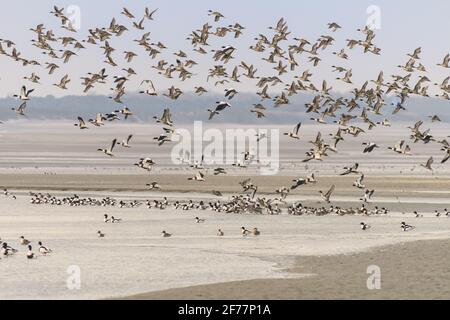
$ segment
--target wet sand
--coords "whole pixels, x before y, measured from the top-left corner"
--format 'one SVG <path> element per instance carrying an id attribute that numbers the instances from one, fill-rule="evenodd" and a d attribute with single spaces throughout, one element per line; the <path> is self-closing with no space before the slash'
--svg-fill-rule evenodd
<path id="1" fill-rule="evenodd" d="M 206 193 L 215 190 L 232 193 L 237 193 L 243 191 L 238 182 L 250 178 L 254 184 L 259 186 L 259 193 L 274 194 L 275 190 L 282 186 L 291 187 L 293 179 L 308 175 L 303 172 L 293 175 L 262 176 L 245 174 L 235 175 L 224 175 L 218 176 L 208 175 L 206 181 L 202 182 L 188 181 L 188 177 L 195 175 L 195 171 L 187 173 L 164 174 L 140 172 L 133 174 L 128 173 L 120 174 L 110 174 L 94 173 L 86 168 L 85 173 L 71 174 L 60 173 L 56 174 L 32 173 L 0 173 L 0 187 L 19 190 L 58 190 L 91 191 L 147 191 L 145 184 L 156 180 L 162 186 L 159 193 L 170 192 L 202 192 Z M 426 195 L 426 197 L 450 197 L 450 178 L 434 176 L 394 176 L 372 175 L 365 178 L 364 183 L 367 188 L 374 189 L 381 195 L 400 196 L 404 193 L 414 196 Z M 290 195 L 317 195 L 318 191 L 327 188 L 332 184 L 336 185 L 335 194 L 341 195 L 360 194 L 360 191 L 351 185 L 360 176 L 354 174 L 346 176 L 316 174 L 317 183 L 304 186 L 291 191 Z"/>
<path id="2" fill-rule="evenodd" d="M 183 200 L 189 199 L 212 200 L 227 200 L 233 195 L 243 192 L 239 182 L 249 178 L 258 186 L 258 196 L 277 197 L 275 190 L 284 186 L 291 187 L 293 177 L 305 177 L 307 173 L 301 172 L 294 176 L 285 175 L 269 176 L 237 175 L 215 176 L 210 174 L 204 182 L 187 181 L 194 174 L 180 173 L 170 174 L 148 173 L 138 171 L 134 174 L 128 172 L 120 174 L 95 173 L 90 169 L 86 169 L 86 174 L 62 173 L 53 174 L 33 173 L 0 173 L 0 189 L 6 188 L 13 191 L 17 194 L 27 195 L 29 191 L 53 193 L 63 191 L 92 194 L 102 192 L 105 196 L 112 192 L 118 192 L 127 193 L 129 197 L 140 196 L 159 199 L 166 196 Z M 373 175 L 365 178 L 364 183 L 368 189 L 376 189 L 371 203 L 365 205 L 371 210 L 376 205 L 393 211 L 408 212 L 415 210 L 422 212 L 432 212 L 443 209 L 446 205 L 450 207 L 450 178 L 433 176 L 385 176 Z M 319 207 L 324 205 L 319 194 L 319 190 L 328 190 L 331 185 L 335 184 L 336 188 L 331 199 L 331 204 L 347 207 L 358 207 L 364 190 L 353 187 L 352 183 L 357 179 L 358 175 L 340 176 L 324 176 L 316 174 L 317 183 L 305 185 L 291 191 L 286 200 L 291 203 L 299 200 L 305 205 Z M 162 189 L 149 191 L 145 185 L 156 180 Z M 212 190 L 220 191 L 224 196 L 220 198 L 211 194 Z"/>
<path id="3" fill-rule="evenodd" d="M 144 299 L 308 299 L 449 298 L 450 278 L 447 253 L 450 240 L 450 217 L 434 217 L 434 210 L 441 212 L 450 206 L 450 173 L 448 165 L 435 164 L 433 172 L 420 166 L 431 154 L 438 160 L 442 155 L 435 145 L 414 145 L 414 156 L 403 157 L 390 153 L 384 148 L 398 141 L 404 134 L 378 136 L 384 147 L 372 155 L 361 155 L 359 142 L 345 141 L 338 152 L 322 163 L 301 163 L 304 153 L 310 146 L 306 141 L 314 139 L 317 129 L 309 130 L 298 144 L 283 139 L 280 157 L 281 169 L 276 176 L 262 176 L 257 168 L 226 167 L 227 175 L 213 176 L 213 166 L 207 166 L 203 171 L 206 175 L 206 182 L 187 181 L 199 170 L 190 167 L 173 165 L 168 156 L 171 146 L 158 147 L 150 143 L 152 134 L 143 126 L 136 126 L 135 138 L 131 149 L 118 149 L 115 158 L 106 157 L 95 150 L 110 141 L 112 132 L 121 128 L 119 138 L 130 133 L 127 126 L 98 131 L 62 133 L 61 128 L 30 127 L 26 133 L 16 133 L 19 128 L 11 127 L 0 144 L 0 189 L 7 188 L 11 195 L 3 195 L 0 204 L 0 238 L 17 246 L 19 236 L 24 235 L 32 241 L 42 240 L 56 253 L 31 262 L 26 260 L 24 247 L 12 259 L 1 259 L 2 268 L 0 298 L 5 299 L 99 299 L 125 297 Z M 208 210 L 147 209 L 145 205 L 134 208 L 91 206 L 82 207 L 39 205 L 30 204 L 29 191 L 47 193 L 63 198 L 76 193 L 82 197 L 100 198 L 109 196 L 120 200 L 145 202 L 167 196 L 169 201 L 227 201 L 243 191 L 238 182 L 248 178 L 259 187 L 257 197 L 276 198 L 275 189 L 292 186 L 292 179 L 306 176 L 314 172 L 318 182 L 294 189 L 280 206 L 284 210 L 282 215 L 221 214 Z M 365 205 L 370 211 L 376 206 L 390 209 L 389 215 L 364 216 L 360 215 L 288 216 L 284 207 L 299 200 L 304 206 L 323 207 L 361 208 L 363 191 L 352 186 L 358 175 L 339 176 L 344 167 L 358 161 L 366 177 L 364 183 L 367 188 L 376 190 L 371 202 Z M 66 287 L 67 268 L 72 265 L 80 266 L 82 273 L 82 290 L 72 291 Z M 367 290 L 368 265 L 379 265 L 382 273 L 381 290 Z M 150 156 L 158 163 L 150 173 L 132 165 L 138 158 Z M 243 238 L 240 233 L 241 226 L 258 227 L 262 232 L 262 236 Z M 330 204 L 321 201 L 318 190 L 327 191 L 332 184 L 337 185 Z M 122 224 L 104 224 L 104 213 L 122 218 Z M 399 226 L 402 220 L 417 226 L 414 232 L 401 232 Z M 146 184 L 157 180 L 162 190 L 146 190 Z M 362 220 L 373 226 L 370 232 L 363 232 L 358 226 Z M 175 235 L 168 239 L 159 237 L 163 229 Z M 194 224 L 195 215 L 206 219 L 206 224 Z M 215 236 L 218 227 L 225 231 L 226 236 L 220 239 Z M 107 234 L 106 238 L 98 239 L 95 232 L 100 229 Z M 416 219 L 413 214 L 414 209 L 424 215 L 424 219 Z M 67 149 L 67 141 L 78 141 L 73 147 Z M 221 191 L 223 196 L 213 196 L 212 190 Z"/>
<path id="4" fill-rule="evenodd" d="M 128 297 L 125 299 L 229 299 L 233 300 L 248 299 L 262 300 L 267 299 L 366 299 L 450 299 L 450 267 L 448 263 L 450 256 L 450 240 L 428 240 L 393 245 L 382 247 L 365 252 L 346 255 L 320 256 L 305 256 L 296 258 L 296 266 L 288 270 L 295 273 L 310 274 L 310 276 L 303 278 L 275 279 L 266 279 L 241 281 L 174 289 Z M 367 268 L 372 265 L 380 266 L 381 274 L 381 288 L 372 290 L 367 289 Z"/>

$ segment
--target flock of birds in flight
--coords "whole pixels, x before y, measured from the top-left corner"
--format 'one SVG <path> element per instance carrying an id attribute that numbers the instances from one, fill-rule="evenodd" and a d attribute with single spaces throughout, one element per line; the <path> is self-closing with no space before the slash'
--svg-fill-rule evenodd
<path id="1" fill-rule="evenodd" d="M 353 71 L 350 67 L 332 66 L 332 72 L 338 75 L 335 79 L 348 85 L 350 96 L 339 96 L 325 79 L 318 85 L 313 83 L 311 69 L 322 63 L 323 52 L 336 44 L 333 33 L 340 31 L 341 26 L 334 22 L 327 24 L 331 35 L 321 35 L 315 42 L 299 37 L 290 37 L 291 32 L 284 18 L 269 28 L 270 35 L 260 33 L 249 48 L 265 62 L 274 72 L 268 76 L 260 73 L 254 64 L 244 61 L 235 64 L 237 48 L 231 45 L 222 45 L 214 49 L 209 49 L 213 39 L 232 37 L 236 40 L 246 31 L 240 23 L 220 25 L 225 18 L 219 11 L 208 10 L 208 15 L 213 21 L 204 23 L 199 29 L 192 31 L 186 39 L 192 46 L 192 53 L 179 50 L 171 54 L 174 61 L 159 58 L 170 50 L 163 42 L 151 40 L 151 32 L 146 30 L 146 23 L 154 20 L 157 11 L 146 8 L 142 18 L 123 7 L 121 14 L 130 24 L 122 24 L 114 17 L 108 26 L 92 28 L 86 38 L 81 41 L 77 36 L 78 32 L 62 9 L 55 6 L 50 13 L 60 21 L 60 27 L 70 35 L 58 36 L 43 24 L 30 29 L 36 35 L 31 44 L 40 50 L 47 61 L 43 63 L 25 58 L 12 40 L 0 39 L 0 55 L 13 59 L 24 66 L 40 67 L 51 76 L 78 57 L 89 45 L 103 50 L 103 63 L 107 65 L 98 72 L 88 72 L 81 80 L 84 94 L 98 86 L 112 84 L 109 99 L 118 106 L 108 114 L 98 113 L 86 122 L 81 115 L 75 125 L 81 130 L 104 126 L 113 121 L 126 120 L 133 116 L 132 108 L 126 106 L 122 100 L 127 93 L 126 89 L 130 80 L 139 76 L 130 65 L 138 55 L 130 46 L 122 53 L 125 66 L 119 62 L 111 42 L 134 29 L 143 34 L 132 41 L 152 59 L 157 61 L 152 67 L 159 77 L 170 79 L 174 84 L 165 91 L 158 90 L 154 79 L 142 79 L 138 93 L 146 96 L 153 97 L 162 95 L 170 101 L 178 100 L 185 92 L 176 87 L 176 81 L 187 82 L 192 78 L 200 83 L 199 77 L 191 70 L 199 64 L 194 57 L 209 56 L 216 62 L 208 70 L 205 81 L 224 91 L 224 99 L 206 110 L 209 121 L 214 121 L 223 113 L 233 109 L 232 100 L 240 92 L 231 85 L 245 82 L 254 82 L 260 101 L 254 104 L 250 110 L 258 119 L 266 117 L 267 101 L 276 107 L 290 104 L 291 97 L 303 93 L 313 94 L 313 99 L 303 108 L 312 122 L 325 125 L 331 122 L 340 126 L 327 142 L 319 131 L 303 161 L 322 161 L 332 152 L 338 152 L 338 144 L 346 138 L 364 135 L 377 126 L 390 127 L 387 111 L 393 114 L 407 111 L 406 102 L 410 96 L 430 97 L 429 87 L 434 85 L 440 93 L 434 96 L 450 101 L 450 76 L 439 82 L 432 82 L 427 75 L 427 67 L 422 64 L 421 57 L 422 49 L 418 48 L 408 54 L 405 63 L 397 66 L 404 73 L 387 76 L 381 71 L 375 79 L 365 81 L 361 86 L 353 85 Z M 255 197 L 259 188 L 248 179 L 242 181 L 243 193 L 226 202 L 174 203 L 174 207 L 186 210 L 208 208 L 220 212 L 261 212 L 265 210 L 270 214 L 278 214 L 281 210 L 277 203 L 283 203 L 290 191 L 305 185 L 318 182 L 313 173 L 306 177 L 295 179 L 291 187 L 282 187 L 277 190 L 278 198 Z M 288 207 L 289 214 L 352 214 L 356 213 L 375 214 L 387 213 L 388 209 L 376 207 L 372 213 L 363 206 L 370 201 L 375 192 L 364 185 L 364 175 L 357 162 L 343 168 L 342 176 L 352 174 L 359 175 L 352 186 L 363 190 L 362 207 L 355 209 L 344 209 L 332 205 L 330 209 L 304 207 L 297 202 Z M 419 120 L 410 128 L 410 136 L 387 148 L 400 155 L 407 156 L 412 154 L 411 144 L 406 141 L 409 137 L 412 143 L 437 144 L 443 153 L 441 164 L 446 163 L 450 157 L 450 146 L 445 137 L 437 138 L 432 135 L 430 128 L 424 129 L 424 120 Z M 343 62 L 349 61 L 351 51 L 359 50 L 368 55 L 381 55 L 381 50 L 374 42 L 376 35 L 368 26 L 357 30 L 359 37 L 346 40 L 346 47 L 331 52 Z M 98 200 L 75 197 L 60 199 L 55 197 L 34 194 L 32 200 L 34 204 L 107 205 L 138 206 L 131 203 L 113 201 L 109 199 Z M 165 107 L 162 116 L 153 116 L 154 122 L 163 126 L 161 134 L 154 138 L 159 146 L 172 141 L 172 137 L 177 134 L 170 107 Z M 23 85 L 19 93 L 14 96 L 21 104 L 11 109 L 21 116 L 25 115 L 34 90 Z M 97 150 L 109 157 L 114 157 L 117 145 L 127 148 L 131 148 L 133 136 L 132 133 L 124 140 L 113 139 L 110 145 Z M 181 159 L 197 172 L 189 180 L 201 182 L 206 180 L 203 161 L 193 162 L 180 154 Z M 66 74 L 52 85 L 61 90 L 68 90 L 72 81 L 70 74 Z M 149 172 L 156 164 L 149 156 L 138 160 L 134 165 Z M 248 150 L 234 166 L 245 168 L 256 160 Z M 292 131 L 283 133 L 290 139 L 301 140 L 301 121 L 293 127 Z M 371 153 L 382 146 L 371 141 L 363 142 L 362 153 Z M 22 78 L 36 86 L 41 84 L 41 74 L 35 72 Z M 333 184 L 328 190 L 319 192 L 324 202 L 329 203 L 335 188 Z M 435 63 L 439 68 L 450 69 L 450 54 L 446 54 L 443 60 Z M 169 204 L 166 200 L 147 202 L 148 207 L 166 208 Z M 192 90 L 198 97 L 209 91 L 198 84 Z M 430 157 L 420 166 L 433 171 L 434 158 Z M 300 70 L 300 59 L 305 56 L 309 69 Z M 214 175 L 226 174 L 226 168 L 214 168 Z M 441 122 L 439 115 L 429 115 L 430 122 Z M 146 186 L 151 190 L 160 188 L 156 181 Z M 3 243 L 3 252 L 8 251 L 8 245 Z M 106 68 L 117 73 L 111 76 Z M 258 135 L 258 142 L 267 137 Z M 243 227 L 243 234 L 252 233 Z M 213 191 L 214 195 L 221 196 L 220 191 Z M 394 97 L 393 102 L 387 102 L 388 97 Z M 369 227 L 362 223 L 362 227 L 365 231 Z M 111 222 L 117 222 L 113 216 Z M 169 235 L 164 231 L 163 236 Z"/>

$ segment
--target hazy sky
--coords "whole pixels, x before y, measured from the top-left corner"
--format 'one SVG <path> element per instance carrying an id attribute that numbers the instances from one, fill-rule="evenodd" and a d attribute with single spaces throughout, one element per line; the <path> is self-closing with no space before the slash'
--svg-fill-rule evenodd
<path id="1" fill-rule="evenodd" d="M 303 37 L 313 42 L 321 35 L 329 34 L 336 38 L 336 44 L 321 55 L 324 60 L 317 69 L 306 61 L 307 53 L 299 59 L 300 65 L 296 74 L 308 69 L 314 72 L 314 78 L 319 86 L 322 79 L 328 79 L 335 89 L 343 92 L 353 87 L 333 80 L 336 75 L 330 72 L 330 66 L 337 63 L 353 69 L 355 85 L 360 85 L 364 80 L 375 79 L 381 69 L 387 74 L 402 73 L 396 66 L 407 61 L 406 54 L 421 46 L 423 63 L 429 70 L 433 82 L 441 82 L 450 72 L 436 66 L 450 50 L 450 44 L 448 40 L 450 1 L 437 0 L 421 1 L 402 0 L 390 1 L 365 1 L 357 0 L 335 1 L 287 1 L 237 0 L 217 1 L 205 0 L 187 1 L 183 0 L 171 1 L 152 0 L 132 1 L 96 1 L 90 0 L 48 1 L 16 0 L 12 2 L 3 3 L 0 12 L 0 38 L 12 40 L 25 58 L 35 59 L 42 63 L 50 61 L 40 50 L 30 45 L 30 40 L 36 37 L 29 29 L 43 22 L 48 29 L 53 29 L 57 36 L 68 35 L 84 40 L 90 28 L 108 26 L 112 17 L 116 17 L 118 22 L 127 26 L 130 32 L 119 38 L 110 40 L 111 45 L 117 49 L 113 56 L 121 67 L 115 69 L 105 65 L 101 49 L 88 45 L 88 50 L 83 50 L 66 65 L 54 60 L 62 68 L 49 77 L 41 67 L 24 67 L 0 55 L 0 98 L 19 92 L 20 86 L 26 82 L 21 79 L 35 71 L 42 77 L 42 86 L 29 84 L 37 90 L 34 94 L 40 96 L 51 94 L 58 96 L 70 94 L 81 94 L 80 77 L 89 72 L 96 72 L 106 66 L 110 75 L 123 75 L 121 68 L 129 66 L 123 61 L 123 49 L 131 49 L 140 55 L 131 66 L 138 72 L 138 76 L 129 86 L 129 90 L 136 90 L 141 79 L 152 79 L 161 91 L 173 84 L 185 90 L 189 90 L 198 85 L 207 86 L 205 71 L 215 63 L 190 50 L 191 46 L 185 39 L 192 30 L 198 29 L 207 22 L 214 26 L 224 26 L 238 22 L 246 28 L 242 37 L 236 40 L 230 35 L 225 38 L 214 38 L 209 49 L 216 49 L 223 45 L 232 45 L 237 48 L 236 59 L 228 64 L 229 71 L 242 60 L 262 66 L 260 58 L 268 56 L 249 51 L 248 47 L 254 44 L 253 38 L 260 33 L 272 35 L 268 27 L 274 25 L 282 16 L 287 20 L 292 37 Z M 130 21 L 120 13 L 124 5 L 140 19 L 145 6 L 159 9 L 154 16 L 155 20 L 145 22 L 146 30 L 151 32 L 151 42 L 162 41 L 169 49 L 160 57 L 174 62 L 176 57 L 171 54 L 181 48 L 201 65 L 191 70 L 198 76 L 181 84 L 177 81 L 169 81 L 156 74 L 155 70 L 150 68 L 160 59 L 151 60 L 132 40 L 140 38 L 143 32 L 132 27 Z M 367 12 L 367 8 L 374 5 L 380 9 L 380 29 L 376 31 L 375 44 L 382 49 L 382 56 L 362 54 L 360 49 L 346 52 L 351 56 L 348 62 L 335 57 L 330 53 L 344 48 L 346 38 L 362 38 L 356 29 L 364 26 L 371 14 Z M 81 29 L 76 35 L 59 28 L 59 20 L 49 14 L 53 6 L 66 7 L 73 5 L 80 7 Z M 72 79 L 67 92 L 53 86 L 67 72 Z M 218 10 L 224 14 L 226 19 L 217 24 L 207 14 L 208 9 Z M 327 23 L 332 21 L 339 23 L 344 28 L 333 34 L 327 28 Z M 239 89 L 246 91 L 255 91 L 253 82 L 246 81 Z M 110 86 L 99 86 L 90 93 L 107 93 Z M 270 66 L 258 68 L 263 75 L 270 75 Z"/>

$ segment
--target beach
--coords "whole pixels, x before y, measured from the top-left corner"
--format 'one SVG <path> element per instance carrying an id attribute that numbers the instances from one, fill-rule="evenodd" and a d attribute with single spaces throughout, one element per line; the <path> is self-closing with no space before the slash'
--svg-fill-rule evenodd
<path id="1" fill-rule="evenodd" d="M 294 273 L 311 274 L 307 277 L 280 279 L 258 279 L 182 288 L 131 296 L 126 299 L 147 300 L 184 300 L 188 299 L 237 300 L 243 299 L 256 300 L 307 300 L 330 299 L 375 300 L 379 299 L 400 300 L 424 299 L 429 300 L 448 300 L 450 296 L 450 277 L 448 265 L 448 249 L 450 244 L 450 240 L 431 240 L 429 241 L 417 241 L 381 247 L 360 253 L 323 256 L 304 256 L 296 258 L 295 266 L 288 270 Z M 367 268 L 373 265 L 380 266 L 380 288 L 369 290 L 367 286 L 368 273 Z"/>
<path id="2" fill-rule="evenodd" d="M 412 158 L 398 158 L 390 168 L 382 164 L 387 159 L 383 152 L 370 158 L 358 157 L 364 172 L 370 171 L 363 183 L 376 190 L 373 199 L 364 205 L 369 211 L 384 207 L 389 210 L 388 214 L 366 215 L 361 214 L 292 216 L 287 214 L 287 206 L 296 202 L 316 208 L 333 206 L 361 209 L 363 190 L 351 186 L 359 175 L 340 176 L 341 168 L 347 164 L 339 155 L 331 156 L 328 162 L 303 164 L 291 160 L 299 151 L 289 149 L 281 153 L 281 171 L 273 176 L 260 175 L 254 167 L 248 169 L 227 167 L 227 175 L 214 176 L 210 167 L 204 169 L 207 177 L 205 182 L 187 181 L 197 171 L 187 166 L 174 166 L 164 157 L 157 146 L 136 139 L 136 145 L 111 159 L 98 154 L 91 145 L 98 144 L 102 136 L 93 135 L 94 143 L 87 138 L 78 138 L 77 153 L 69 152 L 62 141 L 74 138 L 79 132 L 63 132 L 59 125 L 43 127 L 30 125 L 27 136 L 16 137 L 16 143 L 24 153 L 18 152 L 4 139 L 0 143 L 5 152 L 0 155 L 0 187 L 8 189 L 8 195 L 0 195 L 0 239 L 20 251 L 13 256 L 0 260 L 2 265 L 0 299 L 203 299 L 242 299 L 391 298 L 447 297 L 446 245 L 450 236 L 450 217 L 435 217 L 435 210 L 442 213 L 445 208 L 450 208 L 450 179 L 447 166 L 438 166 L 434 172 L 408 165 Z M 219 213 L 208 209 L 176 210 L 172 203 L 228 201 L 243 191 L 238 182 L 248 179 L 259 186 L 258 197 L 273 198 L 280 196 L 274 191 L 283 186 L 290 187 L 294 178 L 305 176 L 313 171 L 318 183 L 305 185 L 291 191 L 279 215 Z M 127 203 L 140 203 L 136 207 L 32 204 L 30 192 L 48 194 L 59 199 L 74 196 L 101 200 L 108 197 Z M 35 249 L 39 240 L 54 251 L 48 256 L 37 255 L 37 259 L 27 260 L 25 247 L 18 244 L 21 235 L 30 240 Z M 368 290 L 366 285 L 368 265 L 378 265 L 381 270 L 381 290 Z M 150 173 L 129 164 L 145 154 L 154 157 L 160 163 Z M 327 190 L 333 183 L 336 187 L 329 204 L 322 201 L 318 190 Z M 147 208 L 146 201 L 161 200 L 165 197 L 169 203 L 166 209 Z M 243 237 L 240 230 L 243 226 L 250 230 L 256 226 L 262 235 Z M 79 288 L 71 288 L 72 270 L 79 270 Z M 103 223 L 103 214 L 122 219 L 119 224 Z M 399 225 L 403 221 L 415 226 L 414 231 L 402 232 Z M 36 142 L 47 139 L 53 142 L 52 147 L 40 148 Z M 161 189 L 149 191 L 145 184 L 157 181 Z M 394 143 L 400 136 L 384 136 L 384 144 Z M 372 227 L 365 232 L 360 229 L 361 221 Z M 173 235 L 169 238 L 160 237 L 163 230 Z M 146 130 L 143 125 L 135 125 L 135 131 Z M 222 237 L 215 236 L 219 228 L 226 234 Z M 204 223 L 196 223 L 194 217 L 205 219 Z M 421 161 L 420 151 L 412 160 Z M 96 237 L 99 230 L 105 234 L 104 238 Z M 213 195 L 212 190 L 221 191 L 221 196 Z M 413 210 L 424 216 L 416 219 Z"/>
<path id="3" fill-rule="evenodd" d="M 411 213 L 391 212 L 387 215 L 373 216 L 354 215 L 346 216 L 311 216 L 232 214 L 216 213 L 206 210 L 147 209 L 144 205 L 134 208 L 102 207 L 81 207 L 38 205 L 28 203 L 30 196 L 18 194 L 17 199 L 6 197 L 1 201 L 0 228 L 1 238 L 20 250 L 15 256 L 2 259 L 2 288 L 0 295 L 2 299 L 103 299 L 127 297 L 148 292 L 220 283 L 230 289 L 223 291 L 227 298 L 263 298 L 245 294 L 249 280 L 278 288 L 283 293 L 266 293 L 272 298 L 285 298 L 290 295 L 283 288 L 283 284 L 303 283 L 303 278 L 316 273 L 327 272 L 338 279 L 343 275 L 338 271 L 334 273 L 325 268 L 332 262 L 345 263 L 352 254 L 368 251 L 361 258 L 361 277 L 366 277 L 364 263 L 380 246 L 394 245 L 393 257 L 406 243 L 414 247 L 418 240 L 450 239 L 450 219 L 444 216 L 437 218 L 432 211 L 423 212 L 424 218 L 415 218 Z M 34 241 L 42 241 L 55 252 L 28 262 L 24 251 L 18 243 L 20 234 Z M 99 198 L 106 195 L 127 201 L 160 198 L 157 194 L 147 195 L 136 192 L 85 192 L 77 193 L 81 197 L 93 196 Z M 69 290 L 66 284 L 69 266 L 78 266 L 81 271 L 81 286 L 79 290 Z M 262 235 L 242 237 L 240 227 L 258 227 Z M 105 213 L 123 219 L 120 224 L 105 224 L 102 219 Z M 401 232 L 400 221 L 406 221 L 416 227 L 412 232 Z M 442 211 L 444 199 L 429 198 L 430 205 Z M 420 248 L 414 256 L 412 248 L 410 260 L 402 260 L 405 266 L 423 254 Z M 191 289 L 203 295 L 217 287 L 200 287 Z M 201 193 L 182 194 L 180 199 L 203 198 Z M 382 253 L 372 256 L 380 267 L 386 262 Z M 165 292 L 138 297 L 169 298 Z M 363 220 L 373 227 L 364 232 L 358 224 Z M 171 298 L 182 297 L 188 288 L 170 294 Z M 160 238 L 162 229 L 172 233 L 172 238 Z M 72 194 L 65 191 L 54 191 L 58 197 Z M 105 238 L 96 238 L 97 229 L 105 232 Z M 218 227 L 226 233 L 224 237 L 216 237 Z M 205 219 L 205 223 L 195 224 L 195 216 Z M 423 242 L 423 250 L 428 250 L 427 243 L 431 243 L 431 251 L 435 242 Z M 289 298 L 301 298 L 297 292 Z M 225 297 L 211 293 L 211 298 Z M 178 199 L 176 194 L 169 201 Z M 187 295 L 183 298 L 198 297 Z"/>
<path id="4" fill-rule="evenodd" d="M 406 4 L 391 1 L 339 3 L 312 1 L 249 1 L 212 3 L 208 1 L 120 1 L 108 2 L 81 0 L 72 3 L 44 0 L 24 3 L 17 1 L 5 4 L 0 12 L 3 27 L 0 37 L 0 252 L 0 300 L 257 300 L 450 299 L 450 105 L 450 54 L 442 31 L 448 29 L 449 2 Z M 212 307 L 190 308 L 185 302 L 178 315 L 213 316 Z M 229 315 L 243 313 L 230 307 Z"/>

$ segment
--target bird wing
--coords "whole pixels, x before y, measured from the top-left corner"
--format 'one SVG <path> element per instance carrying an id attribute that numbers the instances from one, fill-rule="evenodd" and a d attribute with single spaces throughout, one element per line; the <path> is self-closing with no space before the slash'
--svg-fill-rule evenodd
<path id="1" fill-rule="evenodd" d="M 332 185 L 325 195 L 326 198 L 329 198 L 333 192 L 335 188 L 335 185 Z"/>
<path id="2" fill-rule="evenodd" d="M 83 118 L 82 117 L 78 117 L 79 125 L 81 126 L 85 126 L 85 122 Z"/>
<path id="3" fill-rule="evenodd" d="M 294 130 L 297 135 L 300 128 L 302 123 L 300 121 L 296 126 Z"/>
<path id="4" fill-rule="evenodd" d="M 28 103 L 24 102 L 19 106 L 18 111 L 20 112 L 24 112 L 25 109 L 27 104 Z"/>
<path id="5" fill-rule="evenodd" d="M 114 139 L 112 142 L 110 149 L 110 152 L 112 152 L 112 151 L 115 146 L 117 142 L 117 139 Z"/>
<path id="6" fill-rule="evenodd" d="M 445 163 L 450 157 L 450 153 L 447 153 L 445 157 L 442 159 L 441 163 Z"/>

